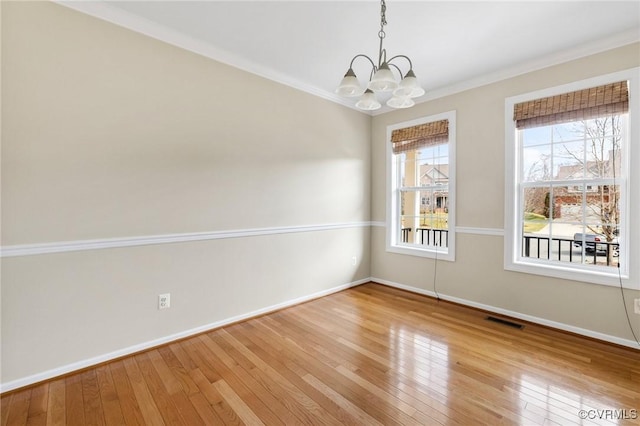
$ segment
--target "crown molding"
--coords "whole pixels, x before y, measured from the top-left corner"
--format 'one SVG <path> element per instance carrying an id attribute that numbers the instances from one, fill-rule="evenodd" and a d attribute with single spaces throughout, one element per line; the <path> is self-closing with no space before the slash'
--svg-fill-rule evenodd
<path id="1" fill-rule="evenodd" d="M 516 77 L 525 74 L 585 57 L 634 43 L 640 42 L 640 30 L 632 29 L 591 43 L 579 45 L 567 50 L 559 51 L 553 54 L 548 55 L 491 73 L 480 76 L 448 86 L 429 91 L 422 97 L 415 100 L 416 105 L 479 87 Z M 387 106 L 375 112 L 371 115 L 379 115 L 391 111 Z"/>
<path id="2" fill-rule="evenodd" d="M 55 3 L 139 33 L 239 69 L 341 105 L 367 115 L 375 116 L 387 113 L 395 110 L 385 105 L 377 111 L 361 111 L 349 100 L 325 90 L 303 82 L 295 78 L 259 64 L 160 24 L 111 6 L 103 1 L 87 1 L 51 0 Z M 447 86 L 430 90 L 422 97 L 414 100 L 419 104 L 538 70 L 640 41 L 640 31 L 633 29 L 597 41 L 581 45 L 498 71 Z"/>
<path id="3" fill-rule="evenodd" d="M 293 88 L 347 107 L 363 113 L 347 100 L 335 94 L 305 83 L 290 76 L 243 58 L 233 53 L 197 39 L 158 23 L 109 5 L 102 1 L 50 0 L 55 3 L 85 14 L 164 42 L 171 45 L 264 78 Z"/>

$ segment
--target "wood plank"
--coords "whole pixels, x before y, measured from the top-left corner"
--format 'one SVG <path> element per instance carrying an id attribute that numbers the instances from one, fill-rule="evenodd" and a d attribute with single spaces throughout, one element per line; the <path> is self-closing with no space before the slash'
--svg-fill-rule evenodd
<path id="1" fill-rule="evenodd" d="M 125 422 L 120 402 L 112 375 L 111 371 L 108 365 L 103 365 L 96 368 L 96 377 L 100 393 L 100 397 L 103 411 L 105 425 L 117 425 L 124 424 Z"/>
<path id="2" fill-rule="evenodd" d="M 125 424 L 130 425 L 144 425 L 145 421 L 136 396 L 132 387 L 123 362 L 121 360 L 108 364 L 108 365 L 113 381 L 114 387 L 117 394 Z"/>
<path id="3" fill-rule="evenodd" d="M 250 425 L 265 425 L 246 404 L 240 396 L 234 392 L 232 388 L 223 380 L 220 380 L 212 384 L 220 394 L 232 408 L 244 423 Z"/>
<path id="4" fill-rule="evenodd" d="M 64 379 L 51 381 L 49 388 L 49 398 L 47 406 L 47 413 L 46 426 L 58 426 L 66 424 L 66 404 L 65 400 L 66 396 L 66 384 Z"/>
<path id="5" fill-rule="evenodd" d="M 13 393 L 8 393 L 2 395 L 0 399 L 0 425 L 3 426 L 7 425 L 7 420 L 9 412 L 9 409 L 13 395 Z"/>
<path id="6" fill-rule="evenodd" d="M 79 426 L 86 424 L 84 414 L 85 414 L 82 381 L 82 376 L 78 374 L 76 375 L 70 376 L 65 379 L 65 405 L 66 421 L 68 425 Z"/>
<path id="7" fill-rule="evenodd" d="M 49 396 L 49 382 L 33 387 L 29 407 L 27 425 L 30 426 L 42 426 L 46 425 Z"/>
<path id="8" fill-rule="evenodd" d="M 180 384 L 183 391 L 188 395 L 200 392 L 197 386 L 190 377 L 187 370 L 169 347 L 158 347 L 158 352 L 162 357 L 164 361 L 167 365 Z"/>
<path id="9" fill-rule="evenodd" d="M 154 398 L 151 393 L 148 387 L 134 357 L 128 357 L 123 360 L 123 364 L 125 369 L 141 414 L 144 419 L 143 424 L 161 425 L 165 424 L 161 413 L 155 402 Z"/>
<path id="10" fill-rule="evenodd" d="M 168 365 L 157 350 L 151 350 L 146 353 L 158 375 L 167 392 L 172 395 L 183 391 L 181 383 L 174 375 Z"/>
<path id="11" fill-rule="evenodd" d="M 217 416 L 221 419 L 223 424 L 228 425 L 241 425 L 242 422 L 233 409 L 214 386 L 207 379 L 201 371 L 197 368 L 190 371 L 190 375 L 214 411 Z"/>
<path id="12" fill-rule="evenodd" d="M 83 400 L 85 423 L 88 424 L 101 426 L 105 424 L 101 398 L 98 383 L 96 369 L 90 369 L 81 375 L 82 379 L 83 395 Z"/>
<path id="13" fill-rule="evenodd" d="M 13 394 L 9 405 L 7 417 L 7 425 L 14 426 L 26 425 L 28 417 L 30 400 L 31 400 L 31 389 L 24 390 L 26 391 Z"/>
<path id="14" fill-rule="evenodd" d="M 189 399 L 193 405 L 202 420 L 208 425 L 217 425 L 224 424 L 222 419 L 215 411 L 205 398 L 202 393 L 197 392 L 197 393 L 189 393 Z"/>
<path id="15" fill-rule="evenodd" d="M 352 416 L 358 423 L 370 425 L 383 425 L 379 421 L 372 417 L 366 412 L 330 387 L 325 384 L 310 374 L 307 374 L 302 378 L 312 386 L 325 395 Z"/>
<path id="16" fill-rule="evenodd" d="M 187 424 L 182 417 L 180 412 L 176 406 L 173 400 L 166 390 L 158 374 L 149 358 L 148 353 L 141 353 L 134 357 L 142 377 L 147 387 L 164 422 L 168 424 Z"/>

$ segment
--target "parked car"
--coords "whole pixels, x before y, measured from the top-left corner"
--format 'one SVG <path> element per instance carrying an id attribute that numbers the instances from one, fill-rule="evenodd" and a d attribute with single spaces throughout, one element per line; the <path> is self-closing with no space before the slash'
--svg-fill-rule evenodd
<path id="1" fill-rule="evenodd" d="M 607 243 L 607 239 L 604 235 L 585 233 L 575 233 L 573 244 L 577 247 L 581 247 L 584 240 L 585 245 L 585 252 L 595 252 L 599 254 L 607 254 L 607 247 L 610 245 L 613 252 L 613 256 L 617 257 L 619 253 L 618 237 L 614 238 L 611 242 Z"/>

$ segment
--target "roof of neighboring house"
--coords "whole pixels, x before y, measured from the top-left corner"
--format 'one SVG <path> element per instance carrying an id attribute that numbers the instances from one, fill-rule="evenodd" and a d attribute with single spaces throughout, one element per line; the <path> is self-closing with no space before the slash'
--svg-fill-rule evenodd
<path id="1" fill-rule="evenodd" d="M 583 164 L 562 165 L 558 166 L 558 171 L 554 179 L 565 180 L 576 178 L 583 178 Z M 599 168 L 600 161 L 588 161 L 586 164 L 586 170 L 587 174 L 586 178 L 593 178 L 601 176 Z M 616 157 L 617 161 L 615 166 L 617 175 L 620 173 L 620 152 L 617 152 Z M 611 151 L 609 151 L 609 158 L 603 162 L 606 163 L 610 163 L 613 156 Z"/>
<path id="2" fill-rule="evenodd" d="M 449 165 L 447 164 L 433 165 L 429 164 L 425 164 L 420 166 L 420 179 L 428 179 L 437 182 L 448 181 L 449 177 Z"/>
<path id="3" fill-rule="evenodd" d="M 556 175 L 555 179 L 564 180 L 578 178 L 583 178 L 583 171 L 584 169 L 582 164 L 575 165 L 562 165 L 558 167 L 558 171 Z M 592 177 L 598 177 L 599 175 L 596 162 L 589 162 L 592 164 L 587 164 L 587 178 Z"/>

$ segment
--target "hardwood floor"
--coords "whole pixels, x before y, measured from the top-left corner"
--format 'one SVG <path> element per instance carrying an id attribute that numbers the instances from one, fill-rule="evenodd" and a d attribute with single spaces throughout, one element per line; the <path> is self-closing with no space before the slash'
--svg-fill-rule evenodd
<path id="1" fill-rule="evenodd" d="M 281 311 L 216 330 L 75 374 L 1 396 L 1 425 L 206 424 L 289 425 L 304 424 L 339 425 L 418 424 L 423 425 L 454 424 L 591 425 L 640 424 L 640 352 L 529 324 L 520 330 L 486 320 L 486 313 L 376 284 L 370 283 Z"/>

